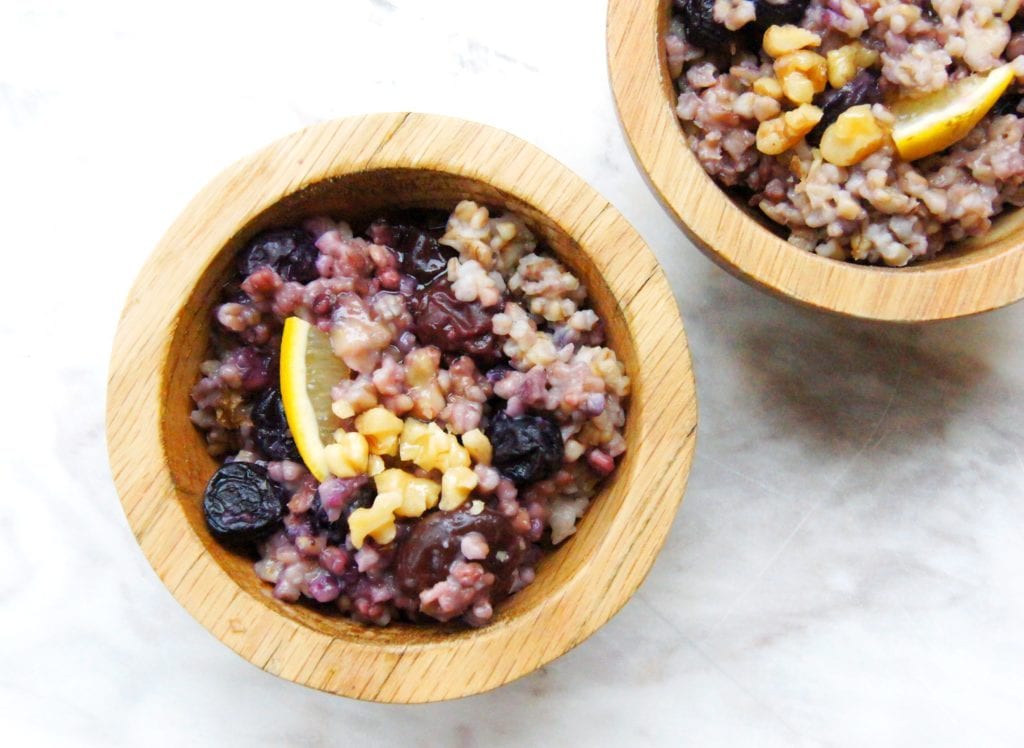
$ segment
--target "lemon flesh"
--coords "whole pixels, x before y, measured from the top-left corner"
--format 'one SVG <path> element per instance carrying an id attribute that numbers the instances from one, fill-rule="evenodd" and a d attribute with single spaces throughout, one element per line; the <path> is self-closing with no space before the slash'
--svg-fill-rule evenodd
<path id="1" fill-rule="evenodd" d="M 1013 68 L 1007 64 L 983 74 L 975 74 L 960 80 L 945 88 L 920 98 L 897 100 L 891 108 L 896 120 L 892 132 L 893 140 L 900 156 L 907 161 L 919 159 L 947 148 L 966 136 L 988 112 L 1014 79 Z"/>
<path id="2" fill-rule="evenodd" d="M 281 395 L 289 428 L 305 465 L 319 482 L 323 482 L 329 474 L 324 450 L 325 445 L 333 442 L 333 432 L 341 425 L 331 408 L 331 388 L 349 376 L 349 368 L 334 355 L 327 335 L 313 325 L 298 317 L 290 317 L 285 321 L 281 345 L 280 368 Z"/>

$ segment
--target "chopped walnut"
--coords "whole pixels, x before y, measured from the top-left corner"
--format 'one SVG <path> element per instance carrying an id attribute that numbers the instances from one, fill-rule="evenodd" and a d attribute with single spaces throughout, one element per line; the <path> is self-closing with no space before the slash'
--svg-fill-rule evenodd
<path id="1" fill-rule="evenodd" d="M 765 76 L 754 81 L 752 88 L 753 92 L 759 95 L 770 97 L 777 100 L 783 98 L 783 91 L 781 85 L 777 79 Z"/>
<path id="2" fill-rule="evenodd" d="M 816 93 L 824 91 L 827 81 L 827 62 L 825 57 L 808 50 L 800 50 L 786 55 L 774 61 L 774 69 L 786 97 L 795 104 L 809 104 Z"/>
<path id="3" fill-rule="evenodd" d="M 759 151 L 768 155 L 776 155 L 784 152 L 797 145 L 803 138 L 820 120 L 823 114 L 821 108 L 808 104 L 804 104 L 773 119 L 761 123 L 757 131 L 756 144 Z"/>
<path id="4" fill-rule="evenodd" d="M 834 123 L 827 128 L 822 136 L 820 148 L 823 158 L 834 165 L 846 167 L 859 163 L 880 148 L 886 140 L 886 133 L 872 114 L 871 105 L 864 104 L 852 107 L 843 112 Z"/>
<path id="5" fill-rule="evenodd" d="M 852 80 L 860 71 L 875 64 L 879 58 L 878 52 L 870 49 L 856 41 L 830 51 L 826 55 L 828 80 L 830 85 L 837 89 L 842 87 Z"/>
<path id="6" fill-rule="evenodd" d="M 822 41 L 821 37 L 812 32 L 794 25 L 787 24 L 782 26 L 776 25 L 770 26 L 764 33 L 762 46 L 765 52 L 775 59 L 790 53 L 809 47 L 819 47 Z"/>

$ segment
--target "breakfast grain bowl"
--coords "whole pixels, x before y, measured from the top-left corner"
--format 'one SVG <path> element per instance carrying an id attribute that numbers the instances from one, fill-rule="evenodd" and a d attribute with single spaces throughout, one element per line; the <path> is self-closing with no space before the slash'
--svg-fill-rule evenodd
<path id="1" fill-rule="evenodd" d="M 913 322 L 951 318 L 993 309 L 1024 297 L 1024 243 L 1019 234 L 1024 188 L 1023 120 L 1018 108 L 1023 62 L 1016 5 L 985 3 L 891 3 L 886 0 L 800 1 L 610 0 L 608 33 L 610 70 L 620 117 L 638 162 L 663 201 L 700 249 L 729 271 L 762 288 L 817 309 L 877 320 Z"/>
<path id="2" fill-rule="evenodd" d="M 451 213 L 382 216 L 354 233 L 352 225 L 323 215 L 257 234 L 240 252 L 211 319 L 211 357 L 200 365 L 191 419 L 204 435 L 211 455 L 224 460 L 204 492 L 204 511 L 210 532 L 226 543 L 259 548 L 254 570 L 280 600 L 332 604 L 358 621 L 384 626 L 400 617 L 415 621 L 460 621 L 476 626 L 491 622 L 496 604 L 530 584 L 542 554 L 568 539 L 626 446 L 623 434 L 630 383 L 578 278 L 544 247 L 521 218 L 462 199 Z"/>
<path id="3" fill-rule="evenodd" d="M 917 4 L 880 0 L 676 0 L 665 43 L 669 72 L 679 91 L 676 112 L 683 123 L 688 143 L 707 172 L 781 227 L 791 244 L 826 257 L 898 267 L 935 255 L 952 242 L 986 233 L 999 212 L 1024 203 L 1024 124 L 1019 83 L 1024 76 L 1024 34 L 1019 2 L 992 0 L 921 0 Z"/>
<path id="4" fill-rule="evenodd" d="M 564 167 L 511 135 L 479 125 L 434 116 L 397 114 L 359 117 L 319 125 L 280 141 L 228 170 L 201 192 L 171 228 L 137 279 L 116 337 L 108 396 L 108 441 L 113 472 L 130 524 L 154 569 L 183 605 L 229 647 L 271 673 L 334 693 L 379 701 L 416 702 L 451 698 L 487 690 L 531 671 L 583 640 L 621 607 L 646 575 L 680 501 L 692 456 L 696 409 L 685 339 L 671 293 L 650 251 L 617 212 Z M 514 362 L 546 330 L 568 361 L 606 347 L 630 378 L 621 413 L 569 377 L 564 388 L 538 388 Z M 453 294 L 490 297 L 496 289 L 502 303 L 500 354 L 485 344 L 473 351 L 476 372 L 440 338 L 402 336 L 433 315 L 430 301 L 449 306 L 468 303 Z M 483 247 L 447 234 L 511 222 L 526 251 L 488 282 L 459 253 Z M 435 282 L 439 294 L 389 332 L 386 346 L 366 324 L 335 334 L 338 319 L 366 322 L 355 307 Z M 316 400 L 325 339 L 329 356 L 348 373 L 334 384 L 330 430 L 287 426 L 297 392 Z M 440 539 L 406 590 L 386 581 L 386 547 L 412 539 L 417 523 Z M 499 456 L 499 441 L 523 437 L 515 428 L 497 433 L 517 418 L 530 418 L 540 433 L 527 435 L 519 467 Z M 370 259 L 363 281 L 324 302 L 319 291 L 350 272 L 357 258 Z M 409 282 L 392 271 L 415 253 L 430 276 Z M 570 421 L 588 421 L 608 411 L 610 427 L 585 436 Z M 608 472 L 591 498 L 570 465 L 585 467 L 589 485 Z M 402 517 L 399 508 L 418 496 L 424 510 L 418 517 Z M 239 496 L 252 501 L 241 514 L 222 510 Z M 311 266 L 304 248 L 307 239 L 318 249 Z M 300 388 L 292 379 L 299 370 L 310 375 Z M 317 453 L 329 467 L 318 481 Z M 516 293 L 522 314 L 507 306 Z M 313 433 L 323 449 L 309 450 Z M 389 485 L 374 480 L 390 470 Z"/>

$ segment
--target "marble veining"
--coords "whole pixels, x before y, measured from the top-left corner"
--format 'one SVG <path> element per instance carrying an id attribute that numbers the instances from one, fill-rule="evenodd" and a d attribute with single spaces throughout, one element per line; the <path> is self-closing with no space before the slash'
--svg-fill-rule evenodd
<path id="1" fill-rule="evenodd" d="M 0 3 L 0 185 L 6 278 L 0 322 L 6 396 L 0 442 L 0 666 L 0 716 L 6 735 L 42 745 L 331 745 L 339 743 L 433 746 L 552 745 L 1020 745 L 1024 740 L 1024 403 L 1024 306 L 927 328 L 882 327 L 826 317 L 769 298 L 726 275 L 695 251 L 646 189 L 618 129 L 606 75 L 603 0 L 467 3 L 454 0 L 354 0 L 249 6 L 184 0 L 169 7 L 115 0 L 34 2 Z M 408 707 L 363 704 L 310 691 L 265 674 L 224 648 L 177 605 L 144 561 L 121 513 L 106 463 L 103 426 L 107 356 L 123 297 L 150 249 L 189 197 L 222 167 L 272 139 L 316 120 L 358 112 L 409 108 L 483 120 L 532 140 L 592 183 L 639 228 L 664 265 L 684 315 L 695 361 L 701 413 L 697 452 L 688 492 L 668 542 L 646 584 L 622 612 L 588 641 L 547 668 L 495 692 L 453 703 Z"/>

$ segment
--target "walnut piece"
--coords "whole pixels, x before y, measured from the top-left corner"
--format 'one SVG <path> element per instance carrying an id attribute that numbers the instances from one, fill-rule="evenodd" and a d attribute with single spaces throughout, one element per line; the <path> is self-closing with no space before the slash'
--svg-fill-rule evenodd
<path id="1" fill-rule="evenodd" d="M 822 157 L 832 164 L 845 167 L 859 163 L 876 151 L 884 144 L 887 136 L 885 130 L 881 127 L 871 111 L 871 105 L 864 104 L 852 107 L 843 112 L 834 123 L 827 128 L 822 137 L 820 146 Z"/>
<path id="2" fill-rule="evenodd" d="M 875 64 L 879 58 L 878 52 L 870 49 L 855 41 L 827 53 L 827 71 L 829 84 L 834 88 L 839 89 L 850 81 L 862 70 Z"/>
<path id="3" fill-rule="evenodd" d="M 794 25 L 772 25 L 765 31 L 762 42 L 762 46 L 765 52 L 775 59 L 790 53 L 809 47 L 817 47 L 821 45 L 821 37 L 810 31 Z"/>
<path id="4" fill-rule="evenodd" d="M 773 119 L 761 123 L 758 129 L 756 137 L 756 145 L 759 151 L 768 155 L 776 155 L 784 152 L 797 145 L 803 138 L 820 120 L 823 114 L 821 108 L 808 104 L 804 104 Z"/>
<path id="5" fill-rule="evenodd" d="M 783 93 L 781 85 L 777 79 L 765 76 L 754 81 L 752 88 L 753 92 L 761 96 L 767 96 L 777 100 L 783 98 Z"/>
<path id="6" fill-rule="evenodd" d="M 774 69 L 787 98 L 795 104 L 809 104 L 816 93 L 820 93 L 825 89 L 828 79 L 826 58 L 808 50 L 799 50 L 785 55 L 775 60 Z"/>

